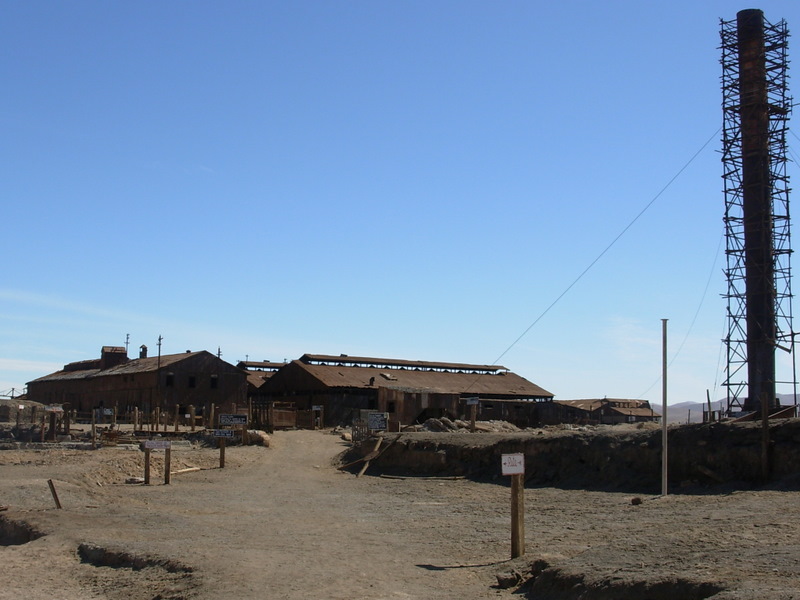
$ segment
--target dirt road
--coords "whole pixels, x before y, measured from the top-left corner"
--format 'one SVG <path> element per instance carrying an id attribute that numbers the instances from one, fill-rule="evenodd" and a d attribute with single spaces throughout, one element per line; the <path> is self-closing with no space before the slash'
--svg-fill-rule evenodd
<path id="1" fill-rule="evenodd" d="M 330 460 L 346 446 L 331 433 L 296 431 L 276 433 L 271 447 L 229 447 L 224 470 L 217 468 L 218 452 L 207 449 L 173 449 L 173 470 L 199 466 L 203 470 L 174 475 L 170 485 L 163 485 L 155 469 L 152 486 L 124 484 L 125 478 L 142 474 L 141 451 L 107 448 L 97 451 L 0 451 L 0 504 L 10 506 L 0 517 L 19 523 L 28 523 L 46 535 L 22 545 L 0 545 L 0 556 L 10 583 L 0 589 L 0 597 L 33 600 L 104 598 L 115 600 L 252 598 L 413 599 L 453 600 L 520 597 L 496 587 L 495 573 L 542 559 L 552 566 L 539 580 L 538 598 L 593 598 L 800 598 L 800 505 L 797 492 L 778 490 L 646 497 L 635 506 L 629 494 L 536 488 L 526 490 L 527 558 L 509 563 L 509 488 L 503 485 L 460 480 L 361 478 L 336 470 Z M 53 478 L 64 509 L 55 510 L 46 481 Z"/>

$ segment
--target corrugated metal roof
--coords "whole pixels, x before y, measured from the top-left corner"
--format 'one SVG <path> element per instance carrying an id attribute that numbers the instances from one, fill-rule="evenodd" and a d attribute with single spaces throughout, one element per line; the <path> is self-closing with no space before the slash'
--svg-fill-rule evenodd
<path id="1" fill-rule="evenodd" d="M 83 361 L 79 363 L 71 363 L 65 366 L 65 370 L 59 371 L 34 380 L 34 382 L 62 380 L 75 380 L 101 376 L 140 373 L 156 371 L 159 367 L 162 369 L 190 357 L 207 352 L 202 351 L 198 352 L 189 352 L 180 354 L 166 355 L 160 357 L 153 357 L 134 359 L 128 362 L 102 370 L 98 368 L 77 369 L 75 368 L 84 364 L 96 367 L 97 361 Z"/>
<path id="2" fill-rule="evenodd" d="M 492 372 L 509 371 L 506 367 L 499 365 L 478 365 L 463 363 L 452 363 L 380 358 L 339 355 L 305 354 L 299 360 L 305 363 L 314 363 L 350 366 L 367 366 L 384 367 L 388 369 L 407 368 L 477 372 Z"/>
<path id="3" fill-rule="evenodd" d="M 139 373 L 156 371 L 160 368 L 164 368 L 193 356 L 204 354 L 211 354 L 206 351 L 199 351 L 195 352 L 187 352 L 179 354 L 157 356 L 130 360 L 129 362 L 122 364 L 103 370 L 99 375 L 111 375 Z"/>
<path id="4" fill-rule="evenodd" d="M 556 403 L 586 411 L 591 412 L 603 407 L 617 411 L 627 415 L 640 414 L 650 415 L 651 413 L 649 402 L 645 400 L 631 399 L 604 398 L 600 399 L 557 400 Z M 630 411 L 644 411 L 641 413 Z"/>
<path id="5" fill-rule="evenodd" d="M 439 371 L 425 369 L 422 365 L 452 365 L 453 363 L 421 363 L 417 361 L 392 361 L 396 364 L 415 365 L 415 368 L 400 367 L 388 369 L 377 366 L 348 366 L 344 364 L 311 364 L 304 362 L 303 358 L 322 355 L 307 355 L 293 363 L 301 367 L 326 386 L 334 388 L 375 388 L 382 387 L 392 389 L 426 391 L 431 393 L 511 396 L 537 398 L 551 398 L 553 394 L 535 384 L 516 374 L 503 370 L 497 373 L 480 373 L 461 371 Z M 358 358 L 358 362 L 364 364 L 383 364 L 380 359 L 366 359 Z M 504 367 L 491 367 L 498 370 Z"/>

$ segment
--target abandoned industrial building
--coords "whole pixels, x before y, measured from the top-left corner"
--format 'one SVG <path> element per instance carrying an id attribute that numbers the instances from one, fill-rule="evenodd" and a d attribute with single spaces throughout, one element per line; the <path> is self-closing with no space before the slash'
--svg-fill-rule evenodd
<path id="1" fill-rule="evenodd" d="M 70 363 L 59 371 L 29 382 L 27 398 L 30 402 L 63 405 L 80 414 L 99 408 L 113 409 L 121 418 L 134 412 L 146 414 L 156 411 L 183 415 L 193 406 L 196 418 L 231 411 L 249 411 L 252 425 L 265 428 L 349 425 L 368 411 L 385 413 L 391 431 L 437 417 L 466 418 L 470 413 L 469 404 L 475 404 L 479 421 L 506 421 L 522 428 L 562 423 L 605 424 L 659 420 L 647 401 L 611 399 L 554 401 L 554 394 L 499 365 L 482 365 L 339 355 L 307 354 L 289 362 L 241 361 L 235 366 L 206 351 L 149 357 L 143 345 L 138 359 L 130 359 L 124 347 L 104 346 L 100 358 Z"/>
<path id="2" fill-rule="evenodd" d="M 603 398 L 598 399 L 565 400 L 555 401 L 540 411 L 542 424 L 572 423 L 577 424 L 611 424 L 649 422 L 658 422 L 661 418 L 660 414 L 655 413 L 648 401 L 642 400 Z"/>
<path id="3" fill-rule="evenodd" d="M 136 409 L 146 414 L 157 408 L 170 412 L 177 406 L 183 413 L 188 406 L 194 406 L 198 414 L 202 414 L 214 405 L 221 410 L 228 410 L 237 405 L 244 406 L 247 402 L 247 376 L 245 372 L 206 351 L 190 352 L 152 357 L 148 357 L 146 347 L 142 346 L 139 359 L 129 359 L 125 347 L 104 346 L 99 359 L 68 363 L 62 370 L 28 382 L 28 400 L 45 404 L 69 405 L 71 409 L 81 413 L 101 407 L 116 409 L 120 415 Z"/>
<path id="4" fill-rule="evenodd" d="M 554 394 L 501 366 L 419 361 L 338 355 L 306 354 L 276 371 L 262 386 L 264 397 L 274 404 L 292 404 L 299 410 L 310 410 L 317 406 L 324 412 L 326 424 L 347 423 L 362 410 L 388 413 L 389 427 L 395 429 L 432 417 L 465 415 L 467 398 L 478 398 L 482 401 L 479 419 L 502 419 L 532 425 L 535 420 L 534 404 L 551 400 Z"/>

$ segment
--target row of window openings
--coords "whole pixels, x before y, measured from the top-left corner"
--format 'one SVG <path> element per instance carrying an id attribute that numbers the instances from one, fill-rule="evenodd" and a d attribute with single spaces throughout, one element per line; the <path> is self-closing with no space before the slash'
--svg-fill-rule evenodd
<path id="1" fill-rule="evenodd" d="M 173 387 L 175 384 L 175 377 L 174 373 L 167 373 L 165 379 L 165 387 Z M 189 375 L 187 382 L 187 388 L 193 388 L 197 387 L 197 377 L 193 375 Z M 218 375 L 211 375 L 209 385 L 210 389 L 218 389 Z"/>

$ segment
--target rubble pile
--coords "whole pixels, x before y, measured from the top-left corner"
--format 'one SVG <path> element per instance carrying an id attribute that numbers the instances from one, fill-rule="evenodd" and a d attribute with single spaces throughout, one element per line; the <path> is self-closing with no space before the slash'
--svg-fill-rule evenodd
<path id="1" fill-rule="evenodd" d="M 424 423 L 403 428 L 403 432 L 438 432 L 467 433 L 471 432 L 471 425 L 470 421 L 458 419 L 452 420 L 446 417 L 428 419 Z M 522 430 L 509 422 L 501 421 L 475 421 L 475 433 L 516 433 Z"/>

